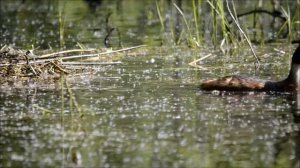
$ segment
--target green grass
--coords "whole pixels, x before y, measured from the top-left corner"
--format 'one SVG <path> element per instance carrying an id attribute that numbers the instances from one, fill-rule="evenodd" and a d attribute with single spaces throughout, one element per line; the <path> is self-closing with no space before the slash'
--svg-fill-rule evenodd
<path id="1" fill-rule="evenodd" d="M 65 16 L 64 18 L 65 14 L 65 4 L 59 5 L 60 8 L 59 9 L 58 19 L 59 23 L 59 36 L 60 44 L 60 48 L 64 48 L 65 44 L 64 36 L 65 30 Z M 64 3 L 63 1 L 62 3 Z"/>
<path id="2" fill-rule="evenodd" d="M 233 46 L 238 47 L 242 45 L 249 45 L 255 57 L 256 57 L 251 42 L 252 40 L 256 41 L 256 32 L 261 32 L 259 40 L 261 44 L 264 44 L 267 34 L 261 31 L 264 27 L 261 23 L 259 28 L 256 26 L 259 19 L 266 15 L 265 13 L 254 13 L 247 14 L 247 18 L 241 17 L 240 18 L 241 10 L 237 11 L 234 1 L 228 1 L 229 5 L 223 0 L 193 0 L 189 1 L 185 1 L 180 4 L 173 3 L 167 4 L 163 1 L 156 1 L 156 8 L 161 28 L 160 33 L 171 32 L 173 41 L 175 45 L 179 45 L 186 41 L 189 46 L 194 47 L 198 47 L 204 44 L 207 45 L 211 44 L 216 47 Z M 300 23 L 299 18 L 299 11 L 292 15 L 290 4 L 286 3 L 286 5 L 281 3 L 281 11 L 287 19 L 286 21 L 279 30 L 277 34 L 282 34 L 288 27 L 288 40 L 290 41 L 299 34 L 299 27 Z M 261 6 L 258 7 L 268 10 L 273 9 L 272 3 L 266 3 Z M 176 34 L 175 28 L 178 24 L 179 21 L 181 26 L 181 32 Z M 169 9 L 173 7 L 169 5 L 173 5 L 174 10 L 168 14 Z M 249 11 L 257 9 L 257 2 L 256 6 Z M 160 36 L 168 40 L 166 36 Z M 167 23 L 171 24 L 170 26 L 166 26 Z M 299 5 L 297 3 L 297 9 L 299 9 Z M 175 13 L 176 12 L 179 14 L 180 18 Z M 210 16 L 206 13 L 210 11 Z M 207 36 L 207 32 L 209 32 L 210 36 Z M 252 39 L 249 37 L 253 34 Z M 243 23 L 239 21 L 243 19 Z M 256 58 L 257 62 L 258 58 Z"/>

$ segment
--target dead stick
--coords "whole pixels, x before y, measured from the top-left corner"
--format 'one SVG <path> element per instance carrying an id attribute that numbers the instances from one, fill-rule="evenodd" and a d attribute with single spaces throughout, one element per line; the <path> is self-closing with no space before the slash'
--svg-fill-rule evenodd
<path id="1" fill-rule="evenodd" d="M 62 54 L 70 53 L 75 52 L 87 52 L 96 51 L 96 49 L 72 49 L 74 50 L 69 50 L 61 51 L 54 53 L 46 54 L 38 57 L 41 58 L 46 58 L 57 55 Z"/>
<path id="2" fill-rule="evenodd" d="M 112 51 L 108 51 L 100 53 L 92 54 L 81 55 L 77 55 L 62 57 L 64 56 L 58 57 L 64 59 L 69 59 L 81 57 L 95 57 L 101 55 L 109 54 L 118 52 L 122 52 L 138 48 L 146 46 L 147 45 L 140 45 L 138 46 L 130 47 L 122 49 Z M 55 53 L 43 55 L 37 58 L 49 58 L 49 56 L 51 60 L 51 58 L 55 58 L 59 56 L 53 57 L 55 55 L 68 53 L 75 52 L 82 52 L 95 51 L 96 49 L 87 50 L 77 49 L 75 50 L 71 50 L 63 51 Z"/>
<path id="3" fill-rule="evenodd" d="M 104 52 L 100 53 L 93 54 L 79 55 L 75 55 L 71 56 L 61 57 L 62 60 L 69 59 L 79 58 L 90 57 L 96 57 L 101 55 L 105 55 L 119 52 L 123 52 L 138 48 L 144 47 L 147 45 L 138 45 L 140 46 L 136 46 L 122 49 L 111 51 Z"/>
<path id="4" fill-rule="evenodd" d="M 198 62 L 203 60 L 211 56 L 213 54 L 209 54 L 207 55 L 206 55 L 202 57 L 199 59 L 193 61 L 188 64 L 192 66 L 194 65 Z"/>
<path id="5" fill-rule="evenodd" d="M 63 60 L 77 58 L 91 57 L 95 57 L 97 56 L 110 54 L 119 52 L 123 52 L 138 48 L 144 47 L 147 45 L 138 45 L 140 46 L 136 46 L 122 49 L 111 51 L 104 52 L 95 54 L 79 55 L 77 55 L 62 57 L 45 58 L 41 59 L 37 58 L 36 59 L 35 61 L 29 61 L 29 64 L 36 63 L 44 63 L 49 61 L 53 61 L 57 59 L 58 58 Z M 24 61 L 25 62 L 21 62 L 17 63 L 17 65 L 21 65 L 26 64 L 28 63 Z M 0 67 L 12 65 L 10 64 L 0 64 Z"/>
<path id="6" fill-rule="evenodd" d="M 58 67 L 58 70 L 65 73 L 65 74 L 69 74 L 69 72 L 68 72 L 53 62 L 50 63 L 55 66 L 57 69 Z"/>

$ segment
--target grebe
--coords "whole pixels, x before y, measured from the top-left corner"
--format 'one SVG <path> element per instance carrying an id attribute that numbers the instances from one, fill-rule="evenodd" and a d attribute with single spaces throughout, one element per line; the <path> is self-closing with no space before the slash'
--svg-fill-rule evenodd
<path id="1" fill-rule="evenodd" d="M 252 78 L 237 76 L 228 76 L 218 79 L 208 80 L 204 82 L 200 86 L 202 90 L 213 91 L 211 90 L 228 91 L 263 91 L 286 92 L 300 92 L 300 40 L 299 40 L 291 42 L 294 44 L 294 43 L 298 43 L 299 44 L 292 57 L 291 66 L 289 74 L 287 78 L 281 81 L 273 81 L 263 80 Z"/>

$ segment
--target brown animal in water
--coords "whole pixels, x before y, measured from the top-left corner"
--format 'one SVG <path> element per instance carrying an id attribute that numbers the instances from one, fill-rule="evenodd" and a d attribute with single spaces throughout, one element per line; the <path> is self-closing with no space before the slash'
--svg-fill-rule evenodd
<path id="1" fill-rule="evenodd" d="M 281 81 L 271 81 L 252 78 L 247 77 L 235 76 L 228 76 L 218 79 L 208 80 L 202 83 L 200 86 L 202 90 L 206 90 L 210 91 L 214 90 L 225 91 L 263 91 L 286 92 L 296 92 L 300 91 L 300 40 L 296 40 L 298 41 L 294 41 L 291 43 L 298 43 L 299 45 L 295 51 L 292 57 L 291 66 L 289 74 L 286 79 L 285 79 Z"/>

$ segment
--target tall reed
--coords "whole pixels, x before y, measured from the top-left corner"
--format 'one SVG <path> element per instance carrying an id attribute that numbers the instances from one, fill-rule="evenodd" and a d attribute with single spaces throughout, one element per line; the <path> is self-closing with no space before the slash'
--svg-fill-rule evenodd
<path id="1" fill-rule="evenodd" d="M 231 32 L 229 23 L 225 15 L 224 5 L 223 4 L 223 0 L 209 0 L 207 1 L 211 8 L 211 13 L 213 22 L 212 27 L 212 42 L 215 47 L 218 43 L 218 38 L 219 32 L 221 32 L 221 36 L 224 42 L 232 41 L 233 37 L 234 38 L 232 33 Z M 218 30 L 221 29 L 221 31 Z"/>
<path id="2" fill-rule="evenodd" d="M 222 49 L 223 44 L 239 46 L 241 41 L 247 42 L 251 49 L 258 63 L 258 59 L 252 47 L 249 33 L 253 32 L 253 38 L 256 39 L 256 31 L 251 29 L 251 32 L 247 32 L 246 26 L 239 23 L 239 18 L 248 15 L 253 14 L 253 29 L 257 29 L 257 18 L 263 15 L 268 14 L 278 18 L 275 14 L 261 8 L 261 4 L 256 5 L 255 9 L 245 14 L 238 14 L 233 1 L 223 0 L 208 0 L 204 1 L 200 0 L 193 0 L 189 1 L 179 1 L 189 5 L 190 9 L 190 13 L 186 13 L 182 8 L 181 3 L 168 3 L 174 7 L 176 13 L 173 13 L 173 9 L 171 14 L 166 14 L 163 12 L 171 12 L 167 10 L 164 10 L 163 6 L 167 3 L 163 1 L 156 1 L 156 8 L 160 24 L 161 25 L 160 34 L 162 41 L 166 38 L 161 35 L 167 31 L 172 33 L 170 35 L 175 43 L 173 44 L 178 44 L 184 40 L 186 40 L 190 46 L 195 47 L 199 46 L 203 38 L 208 38 L 206 41 L 210 39 L 212 44 L 215 46 L 220 45 Z M 288 27 L 288 37 L 290 40 L 294 36 L 295 30 L 299 23 L 296 16 L 292 17 L 289 5 L 288 7 L 280 9 L 287 19 L 285 24 L 282 27 L 277 34 L 279 34 Z M 202 15 L 207 13 L 201 13 L 201 9 L 205 8 L 208 3 L 211 12 L 210 15 L 212 17 L 205 19 Z M 207 31 L 210 31 L 210 36 L 205 36 Z M 260 40 L 264 41 L 264 34 L 262 34 Z M 263 27 L 260 27 L 263 33 Z M 258 5 L 260 9 L 256 9 Z M 206 23 L 210 24 L 208 27 Z M 230 9 L 228 4 L 228 3 L 230 4 Z M 280 16 L 281 20 L 282 16 Z"/>
<path id="3" fill-rule="evenodd" d="M 188 35 L 189 39 L 188 37 L 189 40 L 187 40 L 191 43 L 193 38 L 190 28 L 190 26 L 187 20 L 185 15 L 181 9 L 174 3 L 173 4 L 178 11 L 182 17 L 186 26 Z"/>
<path id="4" fill-rule="evenodd" d="M 198 12 L 201 7 L 201 0 L 198 0 L 197 3 L 198 1 L 197 5 L 196 2 L 196 0 L 193 0 L 192 2 L 193 10 L 194 22 L 195 26 L 195 30 L 196 34 L 195 33 L 196 39 L 196 41 L 195 41 L 198 47 L 199 45 L 199 44 L 201 40 L 201 38 L 198 24 L 201 23 L 199 12 Z"/>
<path id="5" fill-rule="evenodd" d="M 231 9 L 230 9 L 228 0 L 226 0 L 227 10 L 228 8 L 229 13 L 232 18 L 234 22 L 238 28 L 240 32 L 245 38 L 252 52 L 254 57 L 255 57 L 256 61 L 257 64 L 255 64 L 257 68 L 258 67 L 260 66 L 260 60 L 256 54 L 252 46 L 251 42 L 248 37 L 248 35 L 244 32 L 239 23 L 238 20 L 235 10 L 234 2 L 232 1 L 231 0 L 232 4 L 232 7 L 234 11 L 235 15 L 235 17 L 231 11 Z"/>
<path id="6" fill-rule="evenodd" d="M 160 38 L 163 44 L 163 34 L 165 30 L 164 19 L 161 13 L 161 11 L 160 7 L 162 3 L 158 4 L 160 3 L 157 1 L 156 2 L 156 9 L 158 14 L 161 27 L 160 32 Z"/>
<path id="7" fill-rule="evenodd" d="M 60 44 L 60 48 L 64 48 L 65 44 L 64 36 L 65 30 L 64 31 L 65 27 L 65 4 L 64 2 L 60 2 L 59 5 L 59 12 L 58 16 L 59 26 L 59 34 Z"/>
<path id="8" fill-rule="evenodd" d="M 281 6 L 281 10 L 283 14 L 283 15 L 286 19 L 286 20 L 282 25 L 278 31 L 277 33 L 278 35 L 283 34 L 284 37 L 288 36 L 287 37 L 290 42 L 296 38 L 296 39 L 299 38 L 300 32 L 300 4 L 298 3 L 296 3 L 296 12 L 292 17 L 292 15 L 289 4 L 287 2 L 286 7 Z"/>

